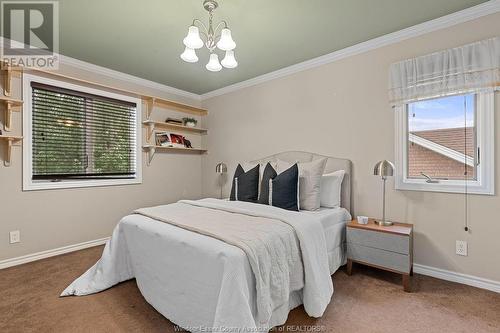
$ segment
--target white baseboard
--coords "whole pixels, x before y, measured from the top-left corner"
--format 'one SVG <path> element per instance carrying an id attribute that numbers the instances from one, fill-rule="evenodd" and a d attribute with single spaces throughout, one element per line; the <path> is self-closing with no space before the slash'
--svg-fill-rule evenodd
<path id="1" fill-rule="evenodd" d="M 414 264 L 413 267 L 415 273 L 429 276 L 440 279 L 463 284 L 467 285 L 500 293 L 500 282 L 461 273 L 454 272 L 446 270 L 428 266 L 418 264 Z"/>
<path id="2" fill-rule="evenodd" d="M 63 254 L 80 250 L 100 245 L 105 244 L 110 237 L 103 238 L 62 247 L 50 250 L 43 251 L 14 258 L 3 260 L 0 261 L 0 269 L 2 269 L 27 263 Z"/>

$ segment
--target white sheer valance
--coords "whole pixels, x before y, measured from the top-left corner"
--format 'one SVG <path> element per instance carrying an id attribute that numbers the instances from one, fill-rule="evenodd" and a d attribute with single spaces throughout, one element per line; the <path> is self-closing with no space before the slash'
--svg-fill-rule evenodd
<path id="1" fill-rule="evenodd" d="M 391 104 L 396 105 L 422 99 L 444 96 L 457 93 L 496 89 L 500 88 L 500 36 L 458 47 L 406 60 L 390 65 L 389 94 Z"/>

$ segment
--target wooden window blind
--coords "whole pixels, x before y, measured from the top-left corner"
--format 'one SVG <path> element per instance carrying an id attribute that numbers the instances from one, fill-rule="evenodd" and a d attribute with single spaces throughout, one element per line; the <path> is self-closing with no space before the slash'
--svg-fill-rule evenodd
<path id="1" fill-rule="evenodd" d="M 57 181 L 67 179 L 125 179 L 136 178 L 136 104 L 33 82 L 31 83 L 32 99 L 32 179 Z"/>

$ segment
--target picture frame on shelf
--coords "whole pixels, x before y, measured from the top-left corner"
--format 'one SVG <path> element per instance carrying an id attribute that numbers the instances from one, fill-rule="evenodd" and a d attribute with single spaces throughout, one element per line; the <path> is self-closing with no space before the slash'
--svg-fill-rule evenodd
<path id="1" fill-rule="evenodd" d="M 184 148 L 184 138 L 183 136 L 178 134 L 170 133 L 170 139 L 172 146 L 172 147 L 183 148 Z"/>
<path id="2" fill-rule="evenodd" d="M 155 135 L 155 143 L 157 146 L 166 147 L 172 147 L 172 142 L 171 144 L 170 136 L 168 132 L 156 132 Z"/>

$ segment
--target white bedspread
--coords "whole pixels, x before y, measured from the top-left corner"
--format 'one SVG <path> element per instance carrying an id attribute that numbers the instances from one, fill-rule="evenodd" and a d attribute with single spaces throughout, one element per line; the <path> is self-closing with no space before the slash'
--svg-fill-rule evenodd
<path id="1" fill-rule="evenodd" d="M 191 331 L 247 329 L 245 330 L 266 329 L 284 323 L 293 304 L 284 304 L 276 309 L 265 323 L 257 320 L 255 280 L 245 253 L 238 248 L 218 240 L 145 217 L 132 215 L 124 218 L 116 227 L 110 240 L 106 245 L 102 257 L 96 264 L 64 290 L 62 296 L 91 294 L 108 288 L 118 283 L 135 277 L 139 288 L 148 302 L 173 322 Z M 288 288 L 290 292 L 302 288 L 302 299 L 306 313 L 317 318 L 322 315 L 332 296 L 333 290 L 329 269 L 325 238 L 321 222 L 314 217 L 269 206 L 240 202 L 230 202 L 213 199 L 205 199 L 198 201 L 185 201 L 165 206 L 177 209 L 218 211 L 222 218 L 229 213 L 275 219 L 285 222 L 293 227 L 298 238 L 302 256 L 304 277 L 301 285 L 297 282 L 301 277 L 297 278 L 292 272 Z"/>

